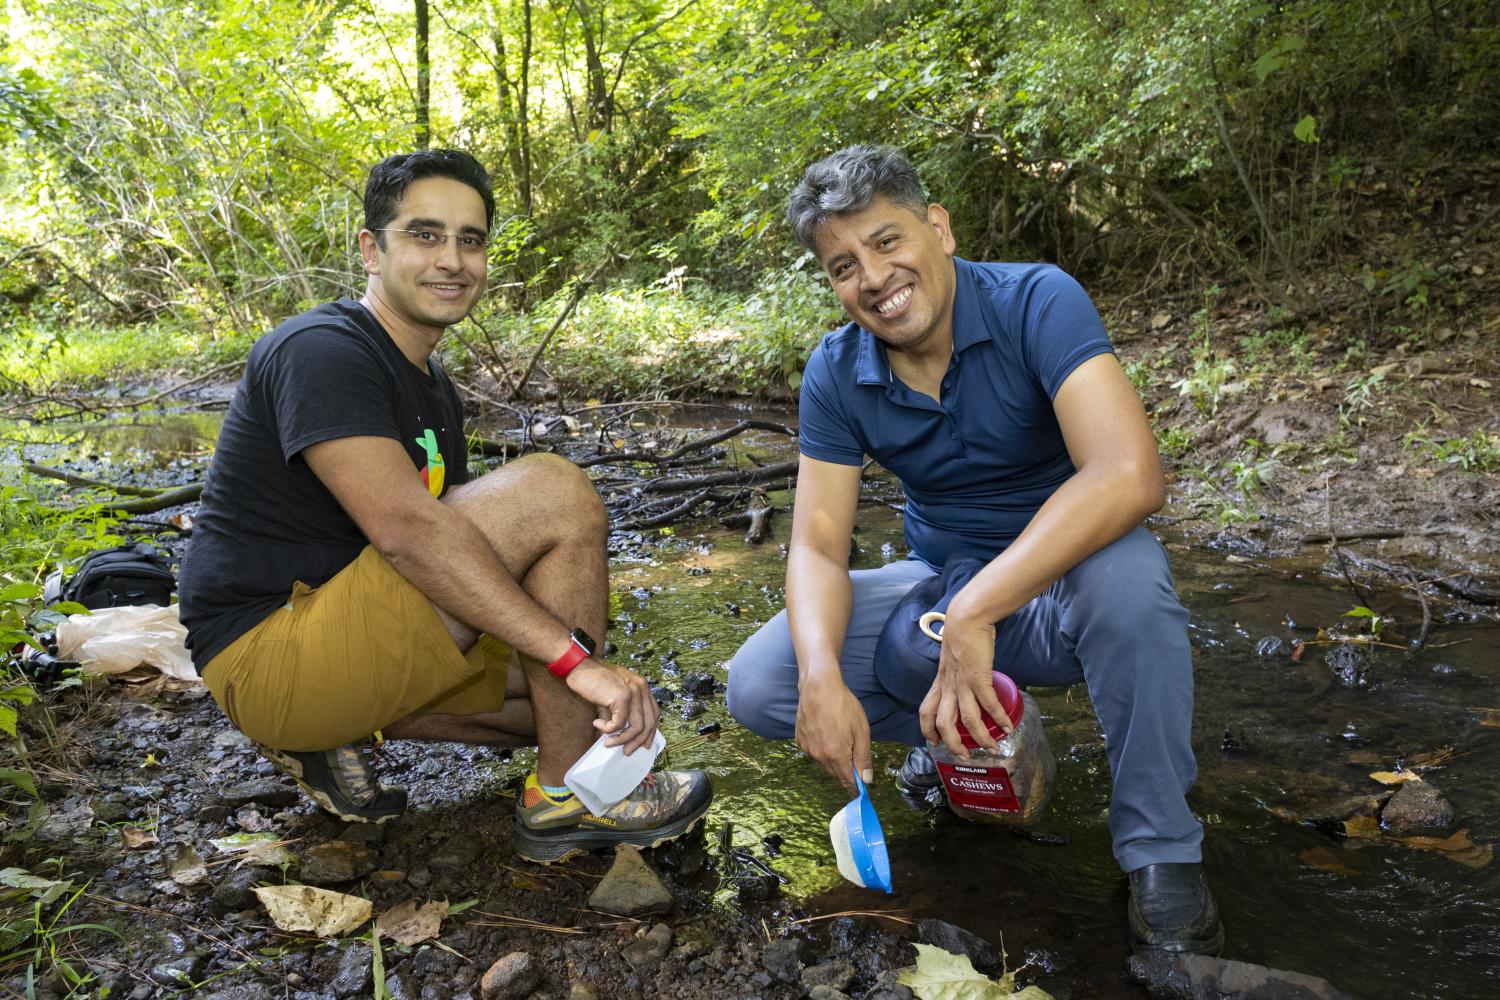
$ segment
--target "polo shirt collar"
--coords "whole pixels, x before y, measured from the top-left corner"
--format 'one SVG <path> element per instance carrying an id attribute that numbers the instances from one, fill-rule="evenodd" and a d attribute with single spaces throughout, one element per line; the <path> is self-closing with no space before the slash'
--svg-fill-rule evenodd
<path id="1" fill-rule="evenodd" d="M 991 338 L 986 311 L 980 308 L 980 299 L 974 276 L 974 264 L 955 256 L 954 333 L 954 352 L 958 353 Z M 892 386 L 892 377 L 888 357 L 884 345 L 866 329 L 859 327 L 859 339 L 855 370 L 856 383 L 862 385 Z"/>

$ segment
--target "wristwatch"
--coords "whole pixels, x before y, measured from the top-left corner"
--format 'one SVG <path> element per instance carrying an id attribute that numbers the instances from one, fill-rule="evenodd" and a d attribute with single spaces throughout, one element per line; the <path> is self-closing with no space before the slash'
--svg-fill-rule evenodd
<path id="1" fill-rule="evenodd" d="M 594 654 L 596 647 L 594 639 L 581 629 L 575 628 L 570 634 L 568 647 L 559 657 L 547 665 L 547 669 L 558 678 L 564 678 L 580 663 Z"/>

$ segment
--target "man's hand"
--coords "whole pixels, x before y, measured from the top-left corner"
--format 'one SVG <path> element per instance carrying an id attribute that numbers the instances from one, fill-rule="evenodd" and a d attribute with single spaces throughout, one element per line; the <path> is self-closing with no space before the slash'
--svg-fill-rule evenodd
<path id="1" fill-rule="evenodd" d="M 570 691 L 599 708 L 601 717 L 594 720 L 593 725 L 602 732 L 612 734 L 606 741 L 607 746 L 623 745 L 625 754 L 629 754 L 650 743 L 657 728 L 659 709 L 644 678 L 624 668 L 591 657 L 579 663 L 563 680 Z"/>
<path id="2" fill-rule="evenodd" d="M 925 738 L 933 744 L 941 742 L 958 758 L 968 760 L 968 752 L 959 737 L 955 723 L 961 720 L 974 742 L 994 752 L 998 747 L 980 716 L 981 712 L 998 722 L 1007 733 L 1014 727 L 994 691 L 992 676 L 995 642 L 994 625 L 965 619 L 954 614 L 950 612 L 944 624 L 938 674 L 919 710 L 920 725 Z"/>
<path id="3" fill-rule="evenodd" d="M 865 782 L 872 781 L 869 722 L 863 707 L 841 679 L 835 677 L 829 680 L 809 682 L 803 686 L 800 692 L 795 734 L 797 744 L 838 780 L 852 798 L 857 792 L 851 771 L 857 767 Z"/>

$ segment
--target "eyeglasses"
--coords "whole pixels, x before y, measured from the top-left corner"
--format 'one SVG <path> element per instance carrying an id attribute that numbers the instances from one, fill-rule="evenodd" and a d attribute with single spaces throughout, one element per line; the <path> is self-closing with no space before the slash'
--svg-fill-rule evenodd
<path id="1" fill-rule="evenodd" d="M 407 241 L 424 250 L 434 251 L 447 245 L 450 239 L 455 240 L 461 253 L 472 254 L 484 253 L 488 245 L 487 238 L 469 233 L 451 234 L 425 229 L 412 229 L 380 228 L 371 231 L 379 233 L 398 233 L 405 237 Z"/>

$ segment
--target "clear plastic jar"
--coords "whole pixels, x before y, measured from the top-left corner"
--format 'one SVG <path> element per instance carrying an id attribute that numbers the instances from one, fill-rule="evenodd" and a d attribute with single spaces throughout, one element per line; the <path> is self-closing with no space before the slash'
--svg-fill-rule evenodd
<path id="1" fill-rule="evenodd" d="M 998 741 L 998 753 L 980 747 L 960 723 L 958 733 L 970 755 L 968 761 L 960 760 L 941 743 L 929 746 L 951 810 L 961 818 L 1015 827 L 1028 827 L 1041 816 L 1049 799 L 1057 765 L 1045 737 L 1038 708 L 1030 696 L 1020 691 L 1006 675 L 996 671 L 994 675 L 996 695 L 1014 725 L 1011 733 L 1003 735 L 1000 724 L 984 715 L 991 736 Z"/>

